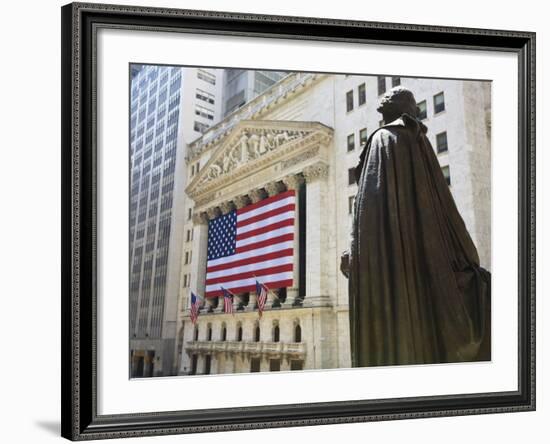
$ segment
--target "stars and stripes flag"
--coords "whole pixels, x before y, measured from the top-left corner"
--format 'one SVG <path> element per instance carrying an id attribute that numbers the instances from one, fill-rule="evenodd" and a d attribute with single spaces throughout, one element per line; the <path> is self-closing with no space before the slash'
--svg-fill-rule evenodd
<path id="1" fill-rule="evenodd" d="M 214 297 L 222 295 L 222 287 L 236 294 L 245 292 L 256 291 L 256 279 L 273 289 L 293 286 L 293 254 L 295 211 L 296 198 L 294 190 L 289 190 L 218 217 L 209 221 L 206 284 L 205 297 Z"/>
<path id="2" fill-rule="evenodd" d="M 224 299 L 224 312 L 227 313 L 233 313 L 233 297 L 234 295 L 227 290 L 225 288 L 221 287 L 223 293 Z"/>
<path id="3" fill-rule="evenodd" d="M 264 285 L 257 281 L 256 282 L 257 304 L 259 315 L 261 318 L 267 299 L 268 294 L 268 290 Z"/>
<path id="4" fill-rule="evenodd" d="M 191 294 L 190 317 L 193 324 L 195 324 L 197 320 L 199 314 L 200 304 L 200 300 L 192 291 Z"/>

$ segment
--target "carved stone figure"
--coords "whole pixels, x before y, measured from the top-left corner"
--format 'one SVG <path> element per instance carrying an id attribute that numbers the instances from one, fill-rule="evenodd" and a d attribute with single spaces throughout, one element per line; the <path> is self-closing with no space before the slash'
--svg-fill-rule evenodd
<path id="1" fill-rule="evenodd" d="M 249 154 L 248 139 L 248 133 L 245 131 L 243 131 L 242 135 L 239 141 L 240 145 L 241 155 L 241 160 L 244 164 L 248 159 Z"/>
<path id="2" fill-rule="evenodd" d="M 413 94 L 400 86 L 389 91 L 381 101 L 378 111 L 382 113 L 385 124 L 371 135 L 364 147 L 355 171 L 358 187 L 354 208 L 354 217 L 350 252 L 342 256 L 341 269 L 349 278 L 350 326 L 352 365 L 356 367 L 404 364 L 418 364 L 490 360 L 490 273 L 480 266 L 477 250 L 460 215 L 432 147 L 426 135 L 427 127 L 416 118 L 418 111 Z"/>

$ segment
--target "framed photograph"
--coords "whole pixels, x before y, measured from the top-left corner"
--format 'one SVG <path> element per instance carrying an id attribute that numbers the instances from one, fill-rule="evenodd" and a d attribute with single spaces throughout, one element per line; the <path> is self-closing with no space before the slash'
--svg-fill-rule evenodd
<path id="1" fill-rule="evenodd" d="M 73 3 L 62 7 L 62 436 L 78 440 L 535 410 L 535 34 L 526 32 L 121 6 Z"/>

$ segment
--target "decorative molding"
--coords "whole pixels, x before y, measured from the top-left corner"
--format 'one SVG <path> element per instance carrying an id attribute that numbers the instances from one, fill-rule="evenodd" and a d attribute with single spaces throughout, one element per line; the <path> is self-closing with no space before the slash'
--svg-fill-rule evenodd
<path id="1" fill-rule="evenodd" d="M 296 175 L 291 175 L 286 177 L 282 179 L 283 184 L 284 183 L 288 190 L 294 190 L 298 189 L 301 184 L 304 183 L 304 177 L 301 175 Z"/>
<path id="2" fill-rule="evenodd" d="M 210 207 L 212 208 L 208 208 L 206 211 L 207 214 L 209 219 L 211 220 L 219 216 L 220 216 L 221 212 L 219 207 Z"/>
<path id="3" fill-rule="evenodd" d="M 220 208 L 223 215 L 227 214 L 235 209 L 235 204 L 231 201 L 225 201 L 220 204 Z"/>
<path id="4" fill-rule="evenodd" d="M 195 225 L 203 225 L 208 223 L 208 217 L 206 213 L 202 212 L 198 213 L 194 213 L 192 216 L 192 220 Z"/>
<path id="5" fill-rule="evenodd" d="M 287 160 L 281 162 L 281 168 L 286 169 L 316 156 L 319 152 L 319 146 L 315 147 L 307 150 Z"/>
<path id="6" fill-rule="evenodd" d="M 248 194 L 252 202 L 253 203 L 254 203 L 258 202 L 268 196 L 265 190 L 261 188 L 256 188 L 258 189 L 254 189 L 250 190 L 249 194 Z"/>
<path id="7" fill-rule="evenodd" d="M 247 195 L 243 195 L 239 196 L 235 196 L 237 197 L 233 198 L 233 201 L 237 209 L 243 208 L 249 204 L 250 204 L 251 200 L 249 196 Z"/>
<path id="8" fill-rule="evenodd" d="M 284 187 L 282 183 L 277 181 L 267 183 L 264 187 L 268 194 L 268 196 L 274 196 L 278 194 L 284 190 Z"/>
<path id="9" fill-rule="evenodd" d="M 329 171 L 329 167 L 326 163 L 322 162 L 318 162 L 303 169 L 303 174 L 306 182 L 309 183 L 327 177 Z"/>

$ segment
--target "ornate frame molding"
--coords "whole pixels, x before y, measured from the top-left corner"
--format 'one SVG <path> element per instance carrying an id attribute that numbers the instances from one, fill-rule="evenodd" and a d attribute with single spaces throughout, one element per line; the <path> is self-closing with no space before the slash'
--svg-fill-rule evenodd
<path id="1" fill-rule="evenodd" d="M 72 440 L 81 440 L 279 427 L 524 411 L 535 410 L 535 34 L 527 32 L 340 20 L 318 18 L 275 16 L 79 3 L 73 3 L 62 7 L 62 327 L 62 436 Z M 514 52 L 519 61 L 519 209 L 519 290 L 520 294 L 518 344 L 519 370 L 518 390 L 510 392 L 394 399 L 329 402 L 294 405 L 283 405 L 136 414 L 97 415 L 96 338 L 96 173 L 95 101 L 96 31 L 100 27 L 134 30 L 185 32 L 358 43 L 383 44 Z"/>

